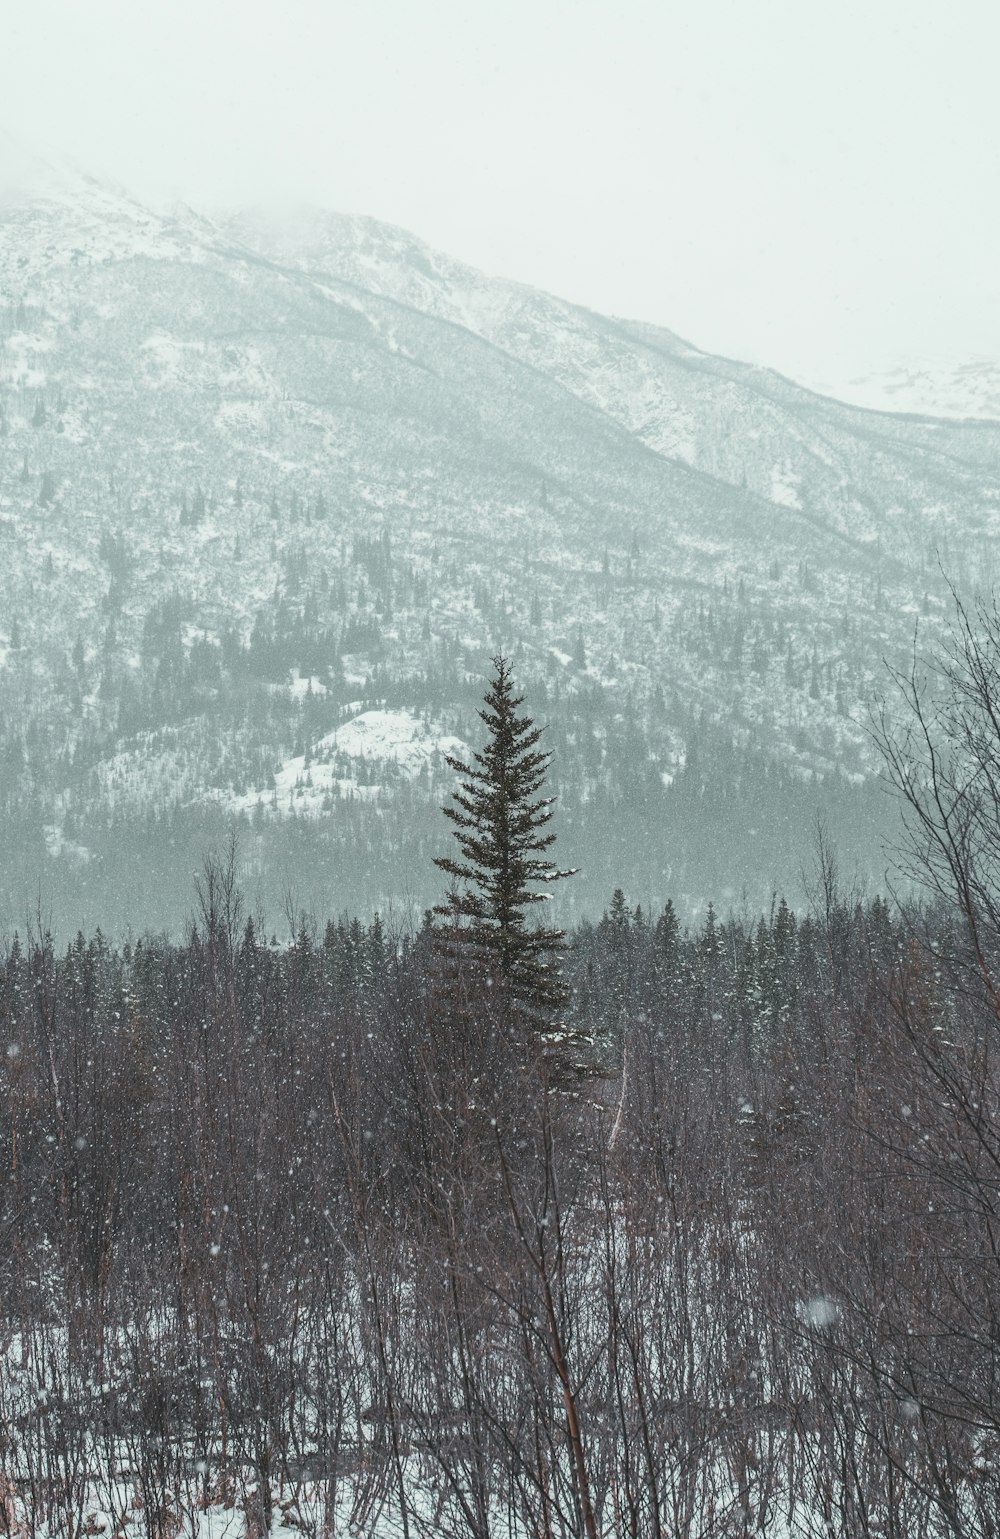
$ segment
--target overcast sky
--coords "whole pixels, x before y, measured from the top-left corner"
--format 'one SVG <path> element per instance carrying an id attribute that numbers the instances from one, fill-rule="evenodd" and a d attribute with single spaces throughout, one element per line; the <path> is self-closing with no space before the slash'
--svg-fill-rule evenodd
<path id="1" fill-rule="evenodd" d="M 8 0 L 0 43 L 0 120 L 12 133 L 121 181 L 146 198 L 182 197 L 197 203 L 306 200 L 395 221 L 475 265 L 556 291 L 595 308 L 664 323 L 705 348 L 764 362 L 823 384 L 907 359 L 942 363 L 1000 355 L 1000 4 L 981 0 L 463 0 Z"/>

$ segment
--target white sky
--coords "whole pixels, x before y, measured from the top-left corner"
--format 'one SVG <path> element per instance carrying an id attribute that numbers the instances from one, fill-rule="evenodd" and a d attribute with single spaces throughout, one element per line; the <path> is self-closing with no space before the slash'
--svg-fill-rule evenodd
<path id="1" fill-rule="evenodd" d="M 178 195 L 194 202 L 304 200 L 391 220 L 480 267 L 540 285 L 599 309 L 664 323 L 703 347 L 771 364 L 820 383 L 909 359 L 937 363 L 1000 355 L 1000 3 L 983 0 L 376 0 L 7 0 L 0 35 L 0 121 L 13 135 L 64 154 L 152 199 Z"/>

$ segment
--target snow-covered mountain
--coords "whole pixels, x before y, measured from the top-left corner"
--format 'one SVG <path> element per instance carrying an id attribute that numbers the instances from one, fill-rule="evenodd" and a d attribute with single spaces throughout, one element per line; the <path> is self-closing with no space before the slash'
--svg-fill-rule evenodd
<path id="1" fill-rule="evenodd" d="M 250 882 L 316 909 L 425 904 L 437 887 L 430 858 L 448 838 L 437 808 L 452 780 L 442 755 L 477 738 L 476 703 L 492 652 L 512 651 L 532 709 L 549 720 L 565 857 L 585 870 L 561 903 L 593 911 L 618 884 L 644 905 L 672 895 L 693 905 L 796 884 L 814 812 L 823 806 L 853 859 L 875 865 L 884 809 L 872 786 L 865 703 L 883 679 L 883 656 L 903 656 L 918 619 L 932 638 L 945 611 L 942 567 L 958 584 L 990 578 L 1000 516 L 1000 426 L 873 413 L 820 397 L 769 371 L 710 356 L 665 330 L 600 316 L 534 290 L 484 276 L 388 226 L 309 210 L 279 218 L 253 211 L 212 219 L 183 208 L 165 216 L 84 177 L 0 202 L 0 792 L 7 865 L 5 921 L 15 923 L 38 886 L 57 924 L 172 921 L 202 852 L 234 815 L 242 820 Z M 366 753 L 365 733 L 394 749 Z"/>
<path id="2" fill-rule="evenodd" d="M 928 365 L 901 366 L 889 371 L 852 378 L 845 386 L 845 393 L 852 402 L 879 410 L 925 414 L 948 418 L 1000 420 L 1000 362 L 988 359 L 970 360 L 947 367 Z"/>

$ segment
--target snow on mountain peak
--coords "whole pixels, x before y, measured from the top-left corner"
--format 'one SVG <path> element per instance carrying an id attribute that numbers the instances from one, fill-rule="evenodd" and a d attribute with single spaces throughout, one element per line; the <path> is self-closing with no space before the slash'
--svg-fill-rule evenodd
<path id="1" fill-rule="evenodd" d="M 1000 360 L 973 359 L 947 365 L 919 364 L 902 366 L 852 379 L 841 392 L 846 399 L 877 410 L 931 415 L 944 418 L 1000 420 Z"/>

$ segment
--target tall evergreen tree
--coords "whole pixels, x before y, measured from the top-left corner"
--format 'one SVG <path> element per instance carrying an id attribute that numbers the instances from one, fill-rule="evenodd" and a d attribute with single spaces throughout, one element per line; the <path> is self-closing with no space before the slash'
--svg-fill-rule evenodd
<path id="1" fill-rule="evenodd" d="M 512 1006 L 527 1013 L 537 1025 L 547 1025 L 569 994 L 559 971 L 557 955 L 565 946 L 563 930 L 550 927 L 528 928 L 526 911 L 549 896 L 542 888 L 575 872 L 558 869 L 546 854 L 556 837 L 547 827 L 553 817 L 554 797 L 540 795 L 552 755 L 537 748 L 544 729 L 527 716 L 518 714 L 524 697 L 514 696 L 510 664 L 501 654 L 494 659 L 495 673 L 479 714 L 489 734 L 482 751 L 473 753 L 471 763 L 450 755 L 446 762 L 461 778 L 461 785 L 443 811 L 453 824 L 461 858 L 437 857 L 435 863 L 454 880 L 447 902 L 437 906 L 434 913 L 451 920 L 450 930 L 439 932 L 439 943 L 459 960 L 501 986 Z"/>

